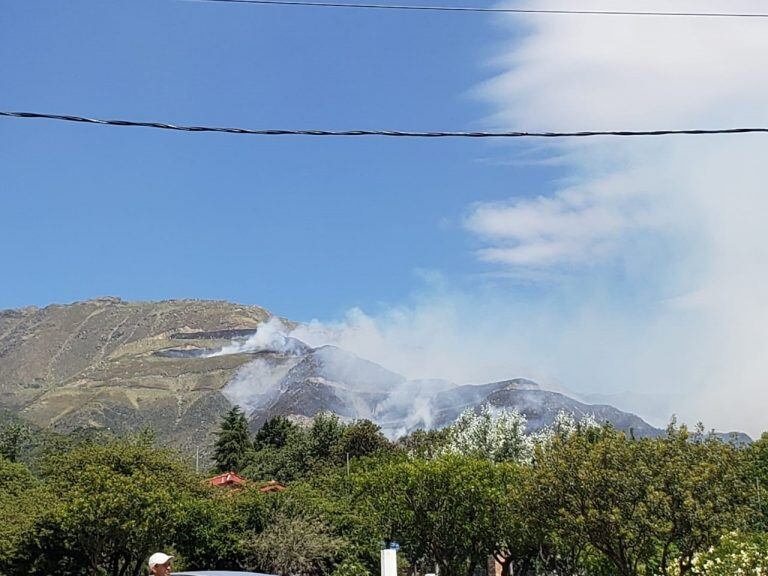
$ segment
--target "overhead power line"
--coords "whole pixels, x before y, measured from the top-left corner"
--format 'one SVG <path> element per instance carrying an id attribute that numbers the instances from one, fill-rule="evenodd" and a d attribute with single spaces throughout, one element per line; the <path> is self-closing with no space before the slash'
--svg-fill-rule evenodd
<path id="1" fill-rule="evenodd" d="M 246 4 L 303 7 L 360 9 L 414 11 L 520 14 L 539 14 L 624 16 L 688 17 L 735 18 L 768 18 L 768 13 L 699 12 L 635 11 L 603 10 L 560 9 L 526 9 L 459 6 L 447 6 L 363 3 L 353 3 L 295 0 L 186 0 L 199 2 Z"/>
<path id="2" fill-rule="evenodd" d="M 768 128 L 761 127 L 716 129 L 649 130 L 639 131 L 620 130 L 602 131 L 550 132 L 505 131 L 491 132 L 443 131 L 351 130 L 297 130 L 275 129 L 250 129 L 240 128 L 178 125 L 158 122 L 142 122 L 123 120 L 110 120 L 89 118 L 77 116 L 24 112 L 0 111 L 0 116 L 27 119 L 45 119 L 70 122 L 129 127 L 142 127 L 187 132 L 206 132 L 269 136 L 333 136 L 338 137 L 361 136 L 376 136 L 410 138 L 575 138 L 601 136 L 617 136 L 624 137 L 647 136 L 738 134 L 755 133 L 768 133 Z"/>

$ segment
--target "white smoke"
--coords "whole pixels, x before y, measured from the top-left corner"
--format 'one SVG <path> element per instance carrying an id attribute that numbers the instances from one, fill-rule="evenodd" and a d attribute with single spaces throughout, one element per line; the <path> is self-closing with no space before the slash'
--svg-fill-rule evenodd
<path id="1" fill-rule="evenodd" d="M 279 384 L 292 368 L 300 361 L 300 357 L 278 358 L 272 357 L 268 358 L 258 358 L 240 367 L 235 375 L 221 391 L 229 401 L 238 405 L 248 414 L 257 408 L 269 403 L 278 391 Z"/>
<path id="2" fill-rule="evenodd" d="M 457 292 L 445 292 L 431 283 L 413 305 L 393 307 L 376 316 L 370 315 L 359 309 L 350 310 L 343 320 L 332 322 L 314 321 L 296 328 L 292 335 L 312 346 L 330 344 L 335 345 L 404 375 L 412 382 L 417 381 L 420 387 L 440 386 L 440 382 L 454 382 L 460 384 L 479 384 L 526 375 L 543 378 L 544 374 L 537 371 L 525 361 L 528 348 L 524 333 L 519 329 L 525 324 L 509 324 L 507 314 L 503 320 L 491 311 L 496 306 L 489 301 L 482 303 L 473 296 L 463 295 Z"/>
<path id="3" fill-rule="evenodd" d="M 671 408 L 691 424 L 701 419 L 708 426 L 759 433 L 768 423 L 761 407 L 768 398 L 764 381 L 768 366 L 768 232 L 763 215 L 768 213 L 764 159 L 768 154 L 768 137 L 756 135 L 630 139 L 596 139 L 536 148 L 535 162 L 556 161 L 567 175 L 551 194 L 522 188 L 511 178 L 507 201 L 483 201 L 483 190 L 477 190 L 478 203 L 467 207 L 464 225 L 471 238 L 481 243 L 476 258 L 487 265 L 492 275 L 471 279 L 471 287 L 448 289 L 436 281 L 410 302 L 373 315 L 354 309 L 341 321 L 300 326 L 291 334 L 313 346 L 332 343 L 412 378 L 441 378 L 459 383 L 481 383 L 524 375 L 550 387 L 561 384 L 583 392 L 669 393 L 683 401 Z M 488 127 L 535 130 L 636 129 L 759 126 L 768 125 L 768 35 L 762 20 L 692 18 L 532 16 L 499 19 L 509 30 L 509 43 L 498 48 L 495 76 L 476 90 L 492 109 Z M 642 10 L 761 11 L 759 0 L 645 0 Z M 586 0 L 579 8 L 638 9 L 631 0 Z M 569 0 L 515 2 L 514 7 L 570 8 Z M 507 151 L 512 164 L 530 163 L 529 149 L 518 144 Z M 653 421 L 659 425 L 671 410 Z"/>
<path id="4" fill-rule="evenodd" d="M 206 357 L 215 357 L 242 353 L 273 352 L 290 355 L 298 355 L 305 351 L 302 343 L 289 336 L 290 329 L 277 317 L 273 317 L 259 325 L 255 334 L 241 341 L 235 341 L 214 352 L 207 354 Z"/>
<path id="5" fill-rule="evenodd" d="M 708 426 L 759 433 L 768 423 L 761 408 L 767 397 L 764 376 L 768 371 L 768 230 L 763 221 L 768 205 L 764 174 L 768 137 L 757 135 L 628 139 L 594 139 L 535 148 L 537 163 L 556 162 L 567 175 L 552 193 L 535 192 L 511 182 L 507 201 L 478 202 L 466 209 L 465 228 L 481 245 L 476 255 L 493 274 L 464 289 L 432 285 L 409 304 L 372 315 L 356 310 L 339 322 L 301 327 L 301 338 L 313 345 L 331 342 L 414 378 L 436 378 L 477 383 L 524 375 L 549 386 L 561 384 L 580 391 L 612 394 L 631 389 L 633 396 L 669 394 L 679 402 L 651 420 L 660 425 L 674 411 L 691 424 L 701 419 Z M 509 30 L 509 43 L 500 47 L 493 64 L 498 73 L 476 91 L 491 107 L 490 128 L 540 130 L 706 128 L 768 125 L 768 35 L 761 20 L 686 18 L 549 16 L 499 18 Z M 709 11 L 760 11 L 764 6 L 758 0 L 646 0 L 642 10 Z M 631 0 L 591 0 L 579 8 L 638 9 Z M 507 152 L 513 165 L 530 162 L 529 148 L 517 144 Z M 515 7 L 570 8 L 568 0 L 514 3 Z"/>
<path id="6" fill-rule="evenodd" d="M 453 387 L 454 383 L 441 380 L 412 381 L 399 374 L 339 347 L 331 329 L 319 329 L 319 323 L 291 328 L 274 319 L 260 326 L 257 333 L 246 341 L 234 343 L 217 351 L 214 355 L 266 352 L 241 367 L 221 392 L 233 403 L 242 407 L 248 414 L 267 407 L 294 383 L 291 369 L 300 368 L 295 378 L 300 382 L 313 381 L 329 388 L 352 410 L 355 418 L 366 418 L 379 422 L 385 434 L 394 439 L 417 427 L 433 427 L 433 418 L 431 400 L 437 392 Z M 299 339 L 308 337 L 315 346 L 309 347 Z M 300 363 L 309 360 L 307 368 L 300 367 Z"/>

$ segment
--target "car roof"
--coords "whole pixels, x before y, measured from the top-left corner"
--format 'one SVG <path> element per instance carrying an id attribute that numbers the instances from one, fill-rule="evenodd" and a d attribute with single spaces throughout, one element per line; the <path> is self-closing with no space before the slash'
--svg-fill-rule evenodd
<path id="1" fill-rule="evenodd" d="M 210 571 L 193 571 L 173 572 L 171 576 L 275 576 L 267 574 L 250 572 L 236 571 L 232 571 L 212 570 Z"/>

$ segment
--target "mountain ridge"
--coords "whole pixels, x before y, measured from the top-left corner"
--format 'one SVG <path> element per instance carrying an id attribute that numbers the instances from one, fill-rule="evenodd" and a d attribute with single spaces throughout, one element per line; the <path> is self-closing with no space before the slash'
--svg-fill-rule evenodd
<path id="1" fill-rule="evenodd" d="M 587 414 L 643 437 L 663 433 L 638 416 L 607 405 L 592 405 L 544 388 L 524 377 L 480 385 L 459 385 L 443 380 L 412 380 L 333 345 L 312 348 L 289 335 L 296 324 L 277 318 L 262 307 L 207 300 L 168 300 L 157 302 L 129 302 L 109 297 L 68 304 L 0 311 L 0 408 L 8 409 L 37 425 L 61 431 L 83 428 L 106 428 L 118 434 L 135 431 L 148 423 L 165 442 L 187 451 L 210 444 L 222 415 L 235 403 L 244 406 L 255 428 L 274 415 L 309 418 L 321 411 L 331 411 L 348 420 L 366 418 L 375 421 L 393 438 L 419 427 L 446 427 L 463 411 L 487 404 L 499 409 L 516 409 L 525 414 L 533 431 L 548 424 L 561 409 L 579 416 Z"/>

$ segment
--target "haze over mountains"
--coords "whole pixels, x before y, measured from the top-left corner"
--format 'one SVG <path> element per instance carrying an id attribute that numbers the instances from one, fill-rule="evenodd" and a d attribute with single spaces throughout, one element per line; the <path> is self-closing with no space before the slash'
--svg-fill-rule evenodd
<path id="1" fill-rule="evenodd" d="M 451 424 L 466 408 L 478 408 L 485 404 L 501 409 L 516 409 L 528 416 L 529 430 L 537 430 L 550 424 L 559 411 L 564 410 L 578 417 L 589 414 L 599 421 L 609 421 L 618 427 L 642 435 L 655 435 L 660 432 L 638 417 L 607 406 L 585 404 L 557 392 L 542 390 L 539 385 L 529 380 L 518 378 L 481 385 L 460 385 L 444 380 L 412 380 L 335 346 L 309 347 L 290 337 L 278 319 L 273 319 L 261 326 L 256 334 L 236 346 L 231 346 L 214 354 L 252 353 L 254 359 L 242 367 L 221 391 L 232 402 L 244 406 L 256 427 L 274 415 L 312 416 L 321 410 L 329 410 L 347 419 L 365 418 L 377 422 L 388 436 L 396 437 L 418 428 L 442 427 Z"/>
<path id="2" fill-rule="evenodd" d="M 420 427 L 430 428 L 450 425 L 463 410 L 488 404 L 499 409 L 516 409 L 525 414 L 532 430 L 548 425 L 561 409 L 579 417 L 588 414 L 642 437 L 662 432 L 637 416 L 606 405 L 586 404 L 559 392 L 543 390 L 534 382 L 519 378 L 479 385 L 461 385 L 444 380 L 412 380 L 335 346 L 310 347 L 289 335 L 295 324 L 276 318 L 263 308 L 213 301 L 125 302 L 116 298 L 103 298 L 74 304 L 0 311 L 0 405 L 37 425 L 61 431 L 92 427 L 107 428 L 119 434 L 150 424 L 163 442 L 186 449 L 209 443 L 222 415 L 235 403 L 246 409 L 254 429 L 274 414 L 307 419 L 322 411 L 331 411 L 346 419 L 368 418 L 378 423 L 391 438 Z"/>

